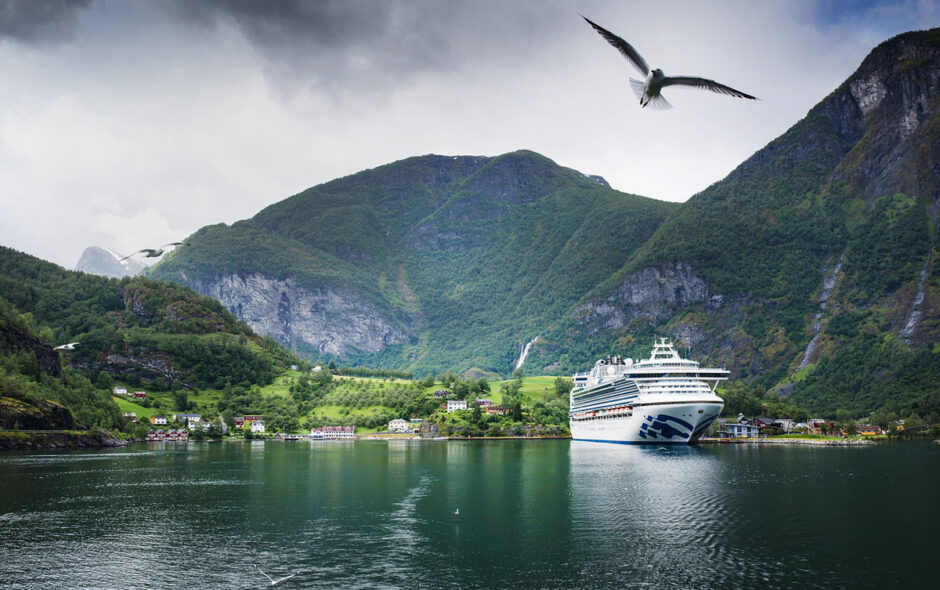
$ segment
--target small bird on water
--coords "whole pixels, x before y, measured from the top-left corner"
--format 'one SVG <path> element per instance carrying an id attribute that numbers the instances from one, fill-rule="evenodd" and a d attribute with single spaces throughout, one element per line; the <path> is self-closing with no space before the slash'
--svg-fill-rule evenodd
<path id="1" fill-rule="evenodd" d="M 644 82 L 630 78 L 630 84 L 642 107 L 650 106 L 655 109 L 665 110 L 671 108 L 671 104 L 661 95 L 662 88 L 676 85 L 703 89 L 736 97 L 757 100 L 753 96 L 706 78 L 686 76 L 666 76 L 661 69 L 651 69 L 645 60 L 636 49 L 623 39 L 593 22 L 582 15 L 585 21 L 590 25 L 646 77 Z"/>
<path id="2" fill-rule="evenodd" d="M 457 508 L 454 513 L 455 517 L 457 515 L 459 515 L 459 508 Z"/>

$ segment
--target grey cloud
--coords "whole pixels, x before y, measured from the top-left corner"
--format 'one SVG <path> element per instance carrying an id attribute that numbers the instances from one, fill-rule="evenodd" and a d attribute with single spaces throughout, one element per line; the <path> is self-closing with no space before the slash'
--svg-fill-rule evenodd
<path id="1" fill-rule="evenodd" d="M 28 43 L 52 43 L 64 41 L 73 37 L 78 21 L 78 13 L 90 5 L 91 0 L 0 0 L 0 39 L 6 38 Z"/>
<path id="2" fill-rule="evenodd" d="M 192 26 L 214 28 L 227 26 L 237 28 L 267 61 L 270 69 L 281 78 L 293 76 L 299 84 L 309 83 L 322 88 L 350 85 L 353 91 L 393 85 L 422 71 L 449 69 L 450 48 L 448 42 L 432 24 L 424 22 L 426 14 L 419 3 L 334 0 L 269 2 L 264 0 L 170 0 L 170 13 Z"/>

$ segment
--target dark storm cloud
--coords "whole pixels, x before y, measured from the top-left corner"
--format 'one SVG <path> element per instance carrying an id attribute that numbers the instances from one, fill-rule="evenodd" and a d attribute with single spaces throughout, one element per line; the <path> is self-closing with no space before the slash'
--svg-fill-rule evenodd
<path id="1" fill-rule="evenodd" d="M 0 39 L 6 38 L 29 43 L 40 43 L 59 42 L 73 37 L 77 25 L 79 12 L 89 6 L 92 0 L 0 0 Z"/>
<path id="2" fill-rule="evenodd" d="M 173 14 L 191 25 L 211 28 L 234 27 L 262 54 L 277 73 L 295 75 L 298 82 L 327 87 L 341 83 L 360 87 L 393 84 L 421 71 L 448 69 L 451 57 L 450 45 L 437 27 L 425 22 L 427 14 L 419 2 L 384 2 L 357 0 L 290 0 L 275 2 L 260 0 L 172 0 L 169 5 Z"/>

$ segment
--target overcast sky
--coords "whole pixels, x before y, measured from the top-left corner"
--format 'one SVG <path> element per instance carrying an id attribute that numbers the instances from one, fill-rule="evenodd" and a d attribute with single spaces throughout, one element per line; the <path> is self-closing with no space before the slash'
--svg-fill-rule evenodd
<path id="1" fill-rule="evenodd" d="M 510 0 L 293 0 L 0 0 L 0 243 L 73 268 L 85 246 L 99 245 L 124 253 L 179 240 L 204 225 L 248 218 L 267 205 L 322 182 L 417 154 L 495 155 L 523 148 L 538 151 L 562 165 L 605 177 L 616 190 L 680 202 L 716 181 L 795 122 L 853 72 L 872 47 L 897 33 L 940 25 L 940 0 L 882 1 L 820 0 L 668 1 Z M 668 73 L 707 76 L 762 99 L 750 101 L 695 90 L 671 89 L 664 93 L 675 108 L 667 112 L 639 108 L 627 81 L 638 73 L 578 16 L 583 14 L 632 43 L 651 65 Z"/>

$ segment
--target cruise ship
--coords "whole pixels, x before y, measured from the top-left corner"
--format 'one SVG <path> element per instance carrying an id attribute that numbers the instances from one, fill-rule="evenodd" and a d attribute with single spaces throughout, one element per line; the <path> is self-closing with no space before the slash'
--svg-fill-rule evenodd
<path id="1" fill-rule="evenodd" d="M 573 440 L 630 444 L 690 444 L 698 440 L 718 416 L 724 405 L 723 400 L 714 392 L 718 382 L 728 379 L 729 371 L 717 368 L 701 368 L 697 362 L 682 358 L 667 338 L 660 338 L 654 345 L 650 358 L 641 360 L 611 356 L 598 360 L 590 372 L 575 374 L 570 399 L 569 424 Z"/>

